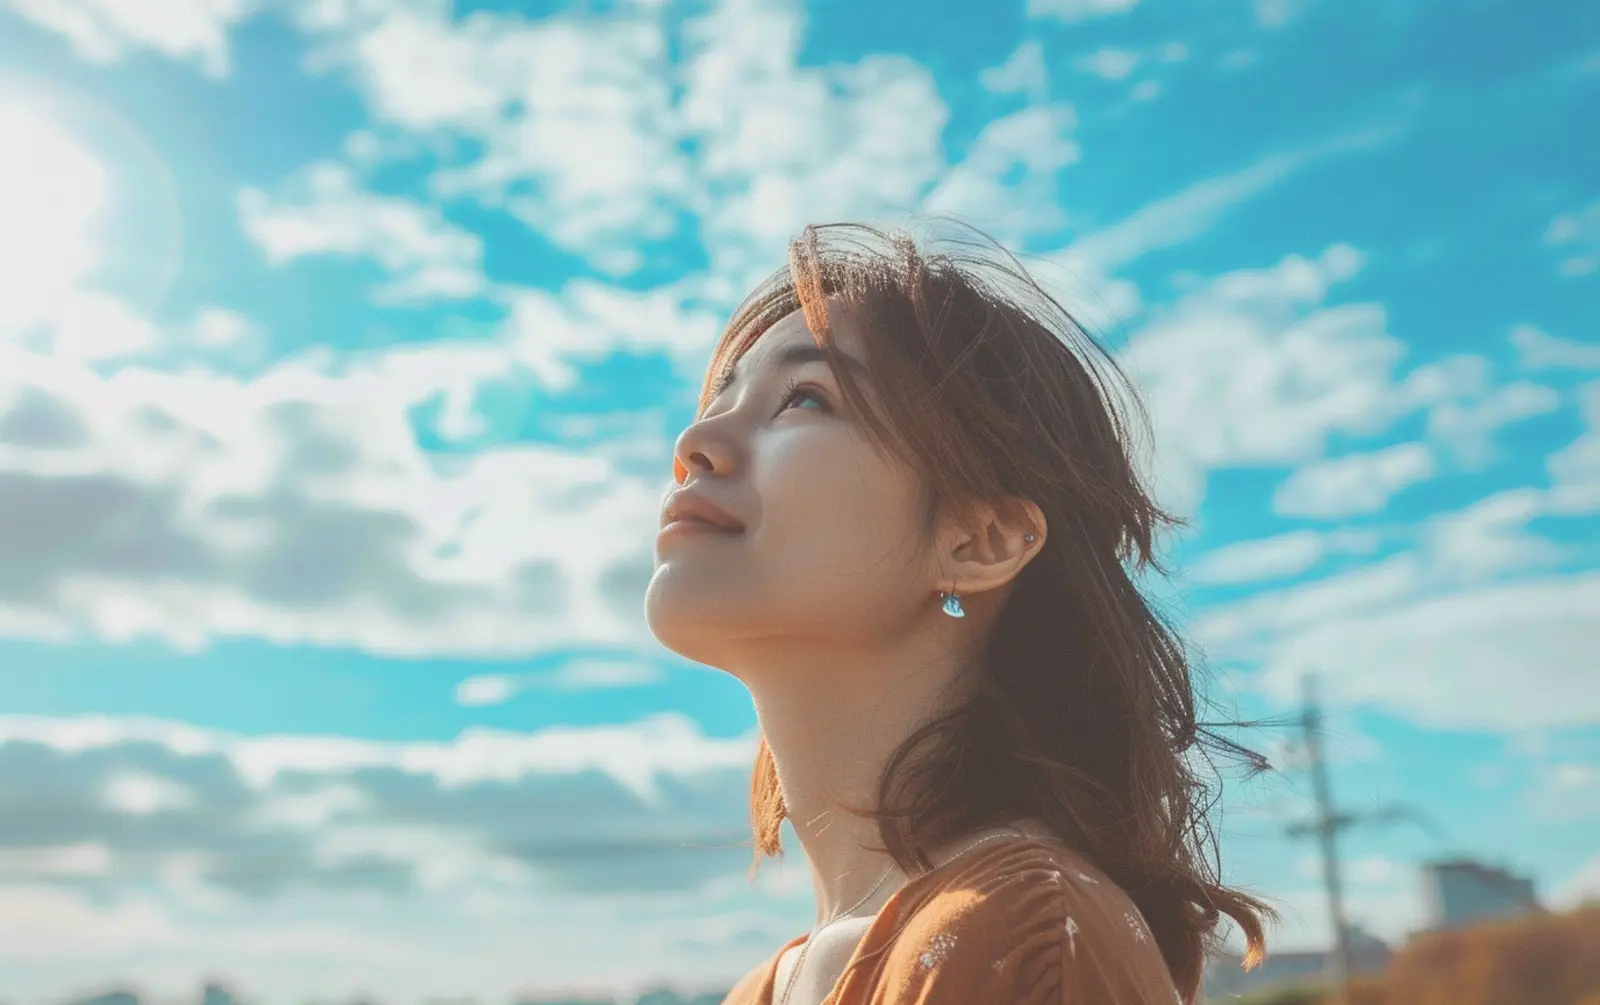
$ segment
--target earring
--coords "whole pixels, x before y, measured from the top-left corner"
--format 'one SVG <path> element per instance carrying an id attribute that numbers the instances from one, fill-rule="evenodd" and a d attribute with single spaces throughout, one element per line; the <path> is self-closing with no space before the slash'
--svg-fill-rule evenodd
<path id="1" fill-rule="evenodd" d="M 1024 536 L 1024 541 L 1028 544 L 1032 544 L 1036 539 L 1034 534 L 1030 533 L 1026 533 Z"/>
<path id="2" fill-rule="evenodd" d="M 947 593 L 942 593 L 943 601 L 942 609 L 944 613 L 953 618 L 963 618 L 965 614 L 959 595 L 953 592 Z"/>

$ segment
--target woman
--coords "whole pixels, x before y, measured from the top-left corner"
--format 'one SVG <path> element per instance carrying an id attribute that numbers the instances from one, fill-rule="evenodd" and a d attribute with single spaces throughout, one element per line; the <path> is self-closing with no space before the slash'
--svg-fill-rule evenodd
<path id="1" fill-rule="evenodd" d="M 1129 573 L 1152 562 L 1152 539 L 1166 519 L 1138 479 L 1116 368 L 1014 261 L 960 249 L 924 254 L 908 237 L 841 225 L 809 229 L 791 248 L 790 266 L 759 287 L 736 313 L 713 356 L 696 421 L 679 437 L 646 606 L 651 629 L 673 651 L 733 674 L 750 688 L 761 729 L 750 804 L 758 857 L 780 853 L 780 823 L 789 819 L 811 865 L 820 923 L 746 976 L 725 1000 L 731 1005 L 956 1005 L 1182 1003 L 1196 998 L 1206 946 L 1222 913 L 1232 917 L 1258 958 L 1266 907 L 1222 885 L 1205 855 L 1207 793 L 1187 753 L 1201 739 L 1244 753 L 1199 728 L 1185 650 L 1138 591 Z"/>

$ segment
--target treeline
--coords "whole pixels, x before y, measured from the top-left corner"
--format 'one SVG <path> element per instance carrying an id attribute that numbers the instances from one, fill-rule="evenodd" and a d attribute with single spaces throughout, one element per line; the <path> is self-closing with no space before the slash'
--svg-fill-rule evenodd
<path id="1" fill-rule="evenodd" d="M 1534 915 L 1457 930 L 1433 932 L 1417 936 L 1398 951 L 1383 974 L 1353 980 L 1349 999 L 1342 1000 L 1333 990 L 1316 987 L 1286 988 L 1245 997 L 1238 1005 L 1600 1005 L 1600 905 L 1591 905 L 1573 912 Z"/>

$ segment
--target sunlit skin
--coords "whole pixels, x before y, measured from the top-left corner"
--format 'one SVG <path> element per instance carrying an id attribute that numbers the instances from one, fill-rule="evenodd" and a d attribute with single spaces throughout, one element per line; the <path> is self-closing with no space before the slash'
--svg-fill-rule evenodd
<path id="1" fill-rule="evenodd" d="M 665 645 L 687 658 L 725 670 L 747 685 L 773 755 L 791 822 L 810 862 L 820 919 L 857 902 L 891 864 L 879 847 L 877 825 L 839 811 L 840 804 L 872 805 L 886 760 L 913 729 L 962 692 L 964 664 L 988 631 L 1013 579 L 1044 544 L 1045 524 L 1039 509 L 1026 501 L 1011 520 L 986 507 L 966 526 L 949 513 L 927 526 L 924 484 L 909 464 L 876 449 L 851 414 L 826 362 L 795 360 L 816 345 L 799 312 L 780 320 L 740 359 L 734 380 L 677 440 L 675 458 L 680 484 L 709 498 L 744 526 L 738 533 L 679 523 L 660 535 L 645 609 L 651 629 Z M 790 1005 L 819 1001 L 831 988 L 873 913 L 907 877 L 897 872 L 860 911 L 863 921 L 826 928 L 804 962 Z M 857 362 L 868 360 L 863 337 L 843 304 L 829 302 L 835 344 Z M 941 611 L 940 592 L 954 589 L 961 595 L 968 616 L 955 620 Z"/>

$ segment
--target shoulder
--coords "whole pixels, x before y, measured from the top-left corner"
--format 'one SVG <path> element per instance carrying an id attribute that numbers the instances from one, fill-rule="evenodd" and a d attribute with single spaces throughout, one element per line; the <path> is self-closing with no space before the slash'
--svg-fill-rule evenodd
<path id="1" fill-rule="evenodd" d="M 1029 841 L 1001 845 L 935 884 L 905 906 L 904 922 L 883 960 L 881 975 L 885 1002 L 928 1005 L 982 1000 L 1018 1005 L 1170 1005 L 1179 999 L 1159 950 L 1130 897 L 1082 857 L 1055 842 Z"/>

